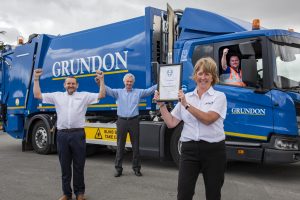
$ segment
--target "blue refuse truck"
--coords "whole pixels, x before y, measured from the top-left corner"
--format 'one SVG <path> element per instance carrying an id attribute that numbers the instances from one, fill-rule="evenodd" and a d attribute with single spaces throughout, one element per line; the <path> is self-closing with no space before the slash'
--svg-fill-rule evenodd
<path id="1" fill-rule="evenodd" d="M 300 117 L 300 34 L 290 30 L 265 29 L 244 21 L 223 16 L 203 10 L 191 8 L 180 10 L 173 10 L 168 6 L 167 11 L 150 7 L 145 8 L 145 15 L 131 19 L 91 29 L 65 35 L 32 34 L 27 43 L 14 47 L 7 45 L 0 53 L 1 112 L 4 130 L 10 135 L 22 141 L 22 150 L 34 149 L 37 153 L 48 154 L 56 150 L 56 116 L 54 106 L 43 103 L 33 97 L 33 69 L 43 68 L 40 84 L 43 92 L 64 91 L 63 83 L 66 76 L 76 76 L 79 83 L 79 91 L 97 92 L 98 88 L 94 79 L 94 74 L 97 69 L 104 71 L 106 84 L 112 88 L 124 88 L 122 79 L 125 73 L 131 72 L 136 78 L 135 87 L 147 88 L 157 83 L 159 66 L 166 64 L 182 64 L 182 87 L 185 92 L 192 91 L 195 87 L 194 81 L 190 78 L 195 62 L 200 58 L 210 56 L 217 62 L 220 81 L 214 88 L 225 93 L 228 101 L 227 117 L 224 123 L 226 136 L 227 154 L 228 159 L 265 163 L 292 163 L 300 160 L 300 139 L 299 135 Z M 177 164 L 180 154 L 180 144 L 179 139 L 183 123 L 172 129 L 167 129 L 151 96 L 143 99 L 139 103 L 140 115 L 140 155 L 153 157 L 163 160 L 173 159 Z M 116 144 L 116 113 L 117 103 L 112 97 L 107 97 L 96 104 L 88 107 L 85 127 L 87 143 L 115 148 Z M 222 78 L 221 58 L 225 48 L 241 58 L 242 78 L 246 86 L 227 85 Z M 128 136 L 126 145 L 130 150 L 130 140 Z M 169 103 L 169 110 L 175 104 Z"/>

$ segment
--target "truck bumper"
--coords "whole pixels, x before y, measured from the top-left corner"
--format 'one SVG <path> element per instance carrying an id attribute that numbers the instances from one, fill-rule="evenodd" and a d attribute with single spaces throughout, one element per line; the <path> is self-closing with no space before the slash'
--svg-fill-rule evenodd
<path id="1" fill-rule="evenodd" d="M 250 162 L 255 162 L 260 163 L 262 162 L 263 154 L 263 150 L 262 148 L 244 147 L 238 146 L 240 147 L 235 146 L 231 146 L 227 145 L 226 147 L 227 159 L 230 160 L 236 160 Z"/>
<path id="2" fill-rule="evenodd" d="M 300 151 L 286 151 L 267 148 L 263 148 L 259 147 L 258 148 L 252 147 L 242 147 L 226 146 L 227 156 L 228 160 L 237 160 L 251 162 L 263 163 L 267 164 L 278 163 L 276 164 L 285 163 L 290 163 L 299 162 L 300 160 Z M 238 152 L 243 152 L 241 153 Z"/>
<path id="3" fill-rule="evenodd" d="M 266 147 L 264 154 L 264 160 L 263 158 L 264 163 L 292 163 L 300 161 L 300 151 L 285 151 L 273 149 L 267 149 Z"/>

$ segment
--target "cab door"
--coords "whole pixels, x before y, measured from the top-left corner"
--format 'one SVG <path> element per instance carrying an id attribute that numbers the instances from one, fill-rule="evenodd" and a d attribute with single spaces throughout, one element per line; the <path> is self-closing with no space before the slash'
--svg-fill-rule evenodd
<path id="1" fill-rule="evenodd" d="M 269 78 L 268 73 L 268 62 L 266 48 L 263 48 L 265 44 L 261 38 L 247 38 L 247 39 L 228 41 L 214 44 L 214 55 L 218 65 L 219 69 L 220 83 L 215 86 L 216 89 L 225 93 L 227 98 L 228 106 L 226 119 L 224 123 L 227 140 L 255 142 L 263 142 L 268 140 L 268 138 L 273 131 L 273 117 L 272 96 L 269 90 L 264 90 L 264 82 Z M 237 55 L 240 60 L 240 65 L 245 60 L 250 59 L 254 60 L 256 69 L 254 71 L 254 76 L 257 76 L 257 84 L 244 83 L 247 85 L 245 86 L 239 86 L 226 83 L 222 78 L 224 74 L 224 70 L 222 69 L 221 62 L 222 55 L 225 48 L 229 49 L 227 56 L 227 63 L 229 66 L 230 60 L 230 56 Z M 240 66 L 241 68 L 242 69 L 251 66 Z"/>

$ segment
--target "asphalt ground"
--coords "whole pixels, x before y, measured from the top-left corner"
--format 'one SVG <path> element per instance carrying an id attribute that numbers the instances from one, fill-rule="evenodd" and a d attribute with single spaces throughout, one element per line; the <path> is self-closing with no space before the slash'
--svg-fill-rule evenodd
<path id="1" fill-rule="evenodd" d="M 126 154 L 123 167 L 124 167 L 124 174 L 119 178 L 114 178 L 114 153 L 107 150 L 103 150 L 94 155 L 87 158 L 85 170 L 86 194 L 88 200 L 176 200 L 176 194 L 178 170 L 172 162 L 161 162 L 157 160 L 146 158 L 142 158 L 142 177 L 136 177 L 131 169 L 131 153 Z M 21 141 L 13 138 L 4 133 L 0 132 L 0 200 L 55 200 L 59 198 L 61 194 L 61 177 L 58 157 L 56 154 L 46 155 L 39 155 L 32 151 L 21 152 Z M 229 200 L 300 200 L 300 163 L 283 165 L 264 165 L 252 163 L 238 162 L 229 162 L 227 168 L 225 182 L 222 191 L 222 200 Z M 200 174 L 196 188 L 196 193 L 194 199 L 205 199 L 205 192 L 202 177 Z"/>

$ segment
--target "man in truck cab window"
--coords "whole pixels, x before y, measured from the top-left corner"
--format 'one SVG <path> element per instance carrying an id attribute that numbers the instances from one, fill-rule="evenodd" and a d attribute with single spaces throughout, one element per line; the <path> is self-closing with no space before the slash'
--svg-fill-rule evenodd
<path id="1" fill-rule="evenodd" d="M 231 85 L 242 86 L 246 86 L 244 82 L 242 80 L 242 72 L 240 66 L 240 60 L 238 56 L 236 55 L 231 55 L 229 61 L 229 67 L 227 64 L 227 55 L 229 50 L 230 49 L 226 48 L 223 50 L 223 54 L 221 60 L 221 64 L 223 72 L 221 78 L 223 83 Z"/>

